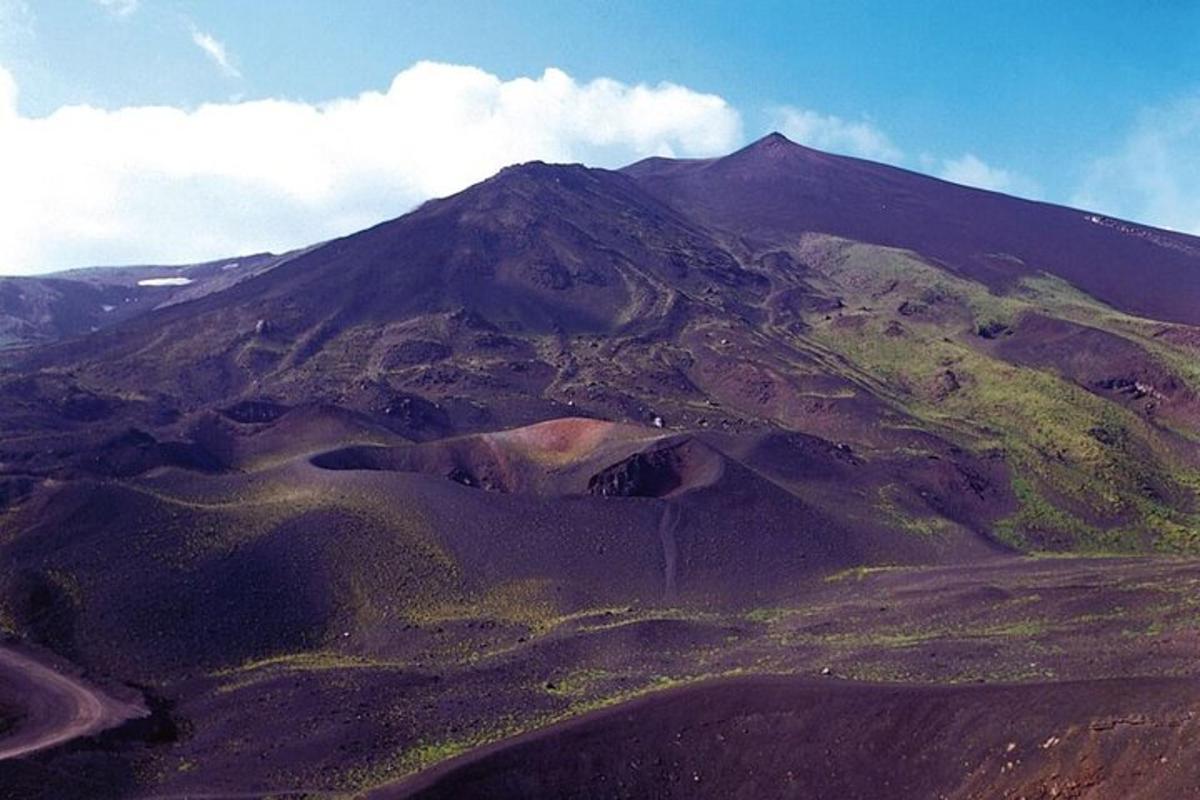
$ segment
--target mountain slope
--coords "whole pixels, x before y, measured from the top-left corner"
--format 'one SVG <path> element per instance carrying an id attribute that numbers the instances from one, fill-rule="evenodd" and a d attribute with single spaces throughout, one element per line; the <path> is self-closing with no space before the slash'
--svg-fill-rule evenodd
<path id="1" fill-rule="evenodd" d="M 690 212 L 706 223 L 762 244 L 785 244 L 805 232 L 824 233 L 855 241 L 913 250 L 955 272 L 997 289 L 1012 286 L 1019 278 L 1044 272 L 1059 277 L 1104 303 L 1132 314 L 1165 321 L 1200 324 L 1200 245 L 1195 238 L 1080 211 L 956 185 L 885 165 L 813 151 L 774 134 L 721 159 L 691 162 L 652 158 L 623 169 L 651 193 Z"/>
<path id="2" fill-rule="evenodd" d="M 409 438 L 426 439 L 577 414 L 696 430 L 795 430 L 879 452 L 929 453 L 978 474 L 970 460 L 1006 463 L 1021 509 L 988 532 L 1022 548 L 1137 550 L 1150 546 L 1191 549 L 1195 531 L 1199 414 L 1196 327 L 1133 314 L 1136 309 L 1187 318 L 1200 272 L 1195 240 L 1135 226 L 1099 224 L 1088 214 L 972 190 L 882 166 L 817 153 L 773 135 L 726 158 L 700 162 L 650 160 L 616 173 L 577 166 L 523 165 L 392 222 L 302 253 L 276 268 L 191 302 L 175 304 L 77 341 L 32 351 L 17 378 L 0 387 L 13 400 L 3 423 L 27 437 L 7 457 L 36 475 L 55 467 L 45 448 L 73 426 L 92 439 L 83 451 L 107 453 L 133 423 L 175 454 L 141 459 L 140 463 L 203 463 L 224 434 L 209 420 L 215 410 L 234 420 L 240 408 L 326 404 L 358 413 Z M 1107 305 L 1085 290 L 1122 300 Z"/>
<path id="3" fill-rule="evenodd" d="M 1196 292 L 1198 241 L 815 152 L 773 136 L 721 160 L 644 162 L 621 171 L 528 163 L 366 231 L 299 252 L 241 280 L 155 307 L 93 333 L 11 353 L 0 373 L 0 631 L 67 657 L 94 675 L 149 687 L 150 721 L 17 770 L 28 787 L 42 774 L 106 776 L 144 794 L 354 791 L 377 785 L 471 747 L 678 681 L 740 672 L 837 670 L 865 680 L 1004 681 L 1179 672 L 1193 656 L 1192 562 L 1020 559 L 1018 553 L 1196 553 L 1200 548 L 1200 333 L 1189 298 Z"/>
<path id="4" fill-rule="evenodd" d="M 244 279 L 264 272 L 297 255 L 301 250 L 280 255 L 259 254 L 190 265 L 85 268 L 32 277 L 0 277 L 0 349 L 25 347 L 83 335 L 126 321 L 156 308 L 197 298 L 229 287 Z"/>

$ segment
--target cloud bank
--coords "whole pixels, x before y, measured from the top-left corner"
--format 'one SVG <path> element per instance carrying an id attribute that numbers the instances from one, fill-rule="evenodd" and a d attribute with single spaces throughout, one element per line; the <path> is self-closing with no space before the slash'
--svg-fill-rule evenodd
<path id="1" fill-rule="evenodd" d="M 777 131 L 794 141 L 820 150 L 874 160 L 897 163 L 903 160 L 903 153 L 895 146 L 884 132 L 866 120 L 850 121 L 831 115 L 823 115 L 815 111 L 791 106 L 781 106 L 770 110 Z"/>
<path id="2" fill-rule="evenodd" d="M 723 98 L 674 84 L 632 85 L 603 78 L 583 83 L 552 67 L 538 76 L 505 80 L 475 67 L 421 62 L 397 74 L 388 89 L 317 103 L 277 99 L 207 104 L 194 109 L 151 106 L 107 110 L 86 106 L 66 106 L 45 117 L 25 117 L 18 112 L 18 86 L 8 71 L 0 72 L 0 275 L 33 273 L 92 264 L 173 263 L 213 259 L 270 249 L 279 251 L 350 233 L 407 211 L 427 198 L 454 193 L 508 164 L 534 159 L 616 166 L 650 155 L 701 157 L 727 153 L 744 142 L 741 116 Z M 1200 235 L 1200 95 L 1144 111 L 1117 147 L 1088 163 L 1071 205 Z M 991 165 L 971 152 L 952 158 L 907 154 L 869 120 L 849 120 L 794 106 L 768 108 L 766 119 L 790 138 L 815 148 L 912 167 L 957 183 L 1026 196 L 1040 196 L 1040 186 L 1018 173 Z M 194 28 L 195 41 L 227 75 L 237 72 L 220 42 Z M 117 13 L 137 3 L 96 1 Z"/>
<path id="3" fill-rule="evenodd" d="M 1076 205 L 1126 219 L 1150 221 L 1156 225 L 1200 236 L 1200 94 L 1143 111 L 1122 142 L 1114 151 L 1090 161 L 1081 187 L 1070 200 Z"/>
<path id="4" fill-rule="evenodd" d="M 22 117 L 17 110 L 17 86 L 8 72 L 0 72 L 0 274 L 23 274 L 91 264 L 191 262 L 268 249 L 281 250 L 351 232 L 404 212 L 426 198 L 455 192 L 511 163 L 534 159 L 616 165 L 649 155 L 704 156 L 727 152 L 742 142 L 741 116 L 720 97 L 672 84 L 630 85 L 603 78 L 583 83 L 554 68 L 537 77 L 505 80 L 474 67 L 422 62 L 398 74 L 387 90 L 319 103 L 273 99 L 202 106 L 193 110 L 165 107 L 133 107 L 111 110 L 71 105 L 42 118 Z"/>
<path id="5" fill-rule="evenodd" d="M 992 166 L 970 152 L 956 158 L 938 159 L 928 155 L 913 159 L 892 141 L 887 133 L 868 120 L 850 120 L 794 106 L 779 106 L 769 110 L 769 116 L 775 128 L 794 141 L 820 150 L 903 166 L 914 166 L 922 171 L 953 182 L 978 188 L 1035 197 L 1040 194 L 1040 189 L 1034 182 L 1014 172 Z"/>
<path id="6" fill-rule="evenodd" d="M 1039 187 L 1032 181 L 1014 172 L 990 165 L 971 153 L 956 158 L 943 160 L 932 171 L 939 177 L 948 181 L 977 188 L 1029 197 L 1037 197 L 1040 193 Z"/>

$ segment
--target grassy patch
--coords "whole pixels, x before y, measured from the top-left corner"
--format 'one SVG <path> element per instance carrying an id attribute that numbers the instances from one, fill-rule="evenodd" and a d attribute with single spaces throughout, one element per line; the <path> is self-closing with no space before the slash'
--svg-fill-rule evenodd
<path id="1" fill-rule="evenodd" d="M 892 565 L 880 565 L 876 566 L 859 566 L 835 572 L 825 576 L 824 581 L 828 583 L 836 583 L 850 580 L 861 581 L 871 575 L 879 573 L 903 569 L 903 567 Z"/>
<path id="2" fill-rule="evenodd" d="M 914 514 L 903 508 L 899 501 L 902 488 L 895 484 L 886 484 L 878 488 L 876 496 L 875 509 L 889 524 L 906 532 L 925 537 L 944 536 L 954 531 L 958 527 L 953 521 L 935 514 Z"/>
<path id="3" fill-rule="evenodd" d="M 1011 483 L 1020 507 L 1016 513 L 999 521 L 993 529 L 998 539 L 1019 549 L 1036 549 L 1039 543 L 1036 534 L 1069 534 L 1075 542 L 1089 541 L 1097 542 L 1101 535 L 1099 530 L 1049 502 L 1035 489 L 1029 479 L 1020 474 L 1013 474 Z"/>
<path id="4" fill-rule="evenodd" d="M 595 693 L 596 688 L 601 685 L 612 681 L 617 676 L 607 669 L 595 668 L 581 668 L 572 671 L 551 681 L 546 683 L 546 691 L 553 695 L 570 698 L 583 698 Z"/>
<path id="5" fill-rule="evenodd" d="M 1011 324 L 1027 312 L 1057 315 L 1145 342 L 1138 326 L 1064 283 L 1050 278 L 1031 279 L 1009 295 L 996 295 L 981 285 L 948 274 L 902 251 L 856 244 L 830 245 L 837 253 L 818 260 L 829 291 L 842 297 L 848 311 L 833 319 L 811 316 L 808 338 L 851 363 L 844 375 L 850 379 L 866 373 L 881 387 L 881 394 L 931 429 L 969 448 L 1005 452 L 1013 477 L 1013 489 L 1021 508 L 996 528 L 997 536 L 1025 550 L 1051 542 L 1058 549 L 1128 552 L 1146 548 L 1148 543 L 1171 552 L 1196 552 L 1200 545 L 1200 525 L 1173 499 L 1195 493 L 1195 486 L 1176 477 L 1183 471 L 1162 433 L 1128 410 L 1049 371 L 1018 366 L 993 357 L 974 332 L 992 322 Z M 875 504 L 882 517 L 913 533 L 930 535 L 945 529 L 942 522 L 911 518 L 884 491 Z M 1082 520 L 1074 509 L 1086 508 L 1093 521 Z"/>
<path id="6" fill-rule="evenodd" d="M 504 716 L 466 735 L 424 740 L 399 753 L 392 759 L 365 769 L 354 770 L 346 776 L 347 782 L 353 789 L 362 790 L 396 781 L 475 748 L 560 722 L 589 712 L 621 703 L 654 692 L 699 681 L 740 674 L 742 670 L 732 669 L 722 672 L 691 675 L 648 675 L 639 685 L 614 693 L 577 699 L 561 712 Z"/>

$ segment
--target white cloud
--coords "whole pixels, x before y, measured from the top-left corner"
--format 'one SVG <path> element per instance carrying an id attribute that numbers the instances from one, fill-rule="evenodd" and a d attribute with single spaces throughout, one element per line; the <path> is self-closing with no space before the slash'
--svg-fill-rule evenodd
<path id="1" fill-rule="evenodd" d="M 814 111 L 790 106 L 782 106 L 769 110 L 776 128 L 787 137 L 798 143 L 822 150 L 874 160 L 896 163 L 903 158 L 902 152 L 893 144 L 885 133 L 868 121 L 849 121 L 836 116 L 824 115 Z"/>
<path id="2" fill-rule="evenodd" d="M 1121 144 L 1114 151 L 1092 161 L 1079 188 L 1071 200 L 1074 205 L 1115 216 L 1200 235 L 1200 94 L 1142 112 Z"/>
<path id="3" fill-rule="evenodd" d="M 617 165 L 648 155 L 708 156 L 731 151 L 741 140 L 741 117 L 722 98 L 670 84 L 632 86 L 605 79 L 582 83 L 553 68 L 538 77 L 504 80 L 476 68 L 422 62 L 398 74 L 387 90 L 316 104 L 275 99 L 206 105 L 190 110 L 168 107 L 131 107 L 113 110 L 71 105 L 42 118 L 21 117 L 15 107 L 16 86 L 0 69 L 0 275 L 99 263 L 160 263 L 209 259 L 268 249 L 281 250 L 353 231 L 401 213 L 428 197 L 450 193 L 484 178 L 506 164 L 533 159 Z"/>
<path id="4" fill-rule="evenodd" d="M 138 8 L 139 4 L 139 0 L 92 0 L 98 5 L 116 16 L 125 17 L 134 13 Z"/>
<path id="5" fill-rule="evenodd" d="M 822 150 L 903 166 L 908 165 L 911 160 L 890 138 L 883 130 L 867 120 L 849 121 L 842 118 L 792 106 L 781 106 L 768 110 L 773 123 L 780 132 L 796 142 Z M 924 154 L 917 159 L 920 170 L 955 183 L 1002 192 L 1028 196 L 1038 196 L 1041 190 L 1034 182 L 1014 172 L 990 165 L 973 154 L 968 153 L 958 158 L 939 159 Z"/>
<path id="6" fill-rule="evenodd" d="M 232 64 L 224 44 L 208 33 L 193 29 L 192 34 L 192 39 L 195 45 L 202 50 L 224 75 L 233 78 L 240 78 L 242 73 Z"/>
<path id="7" fill-rule="evenodd" d="M 964 185 L 993 191 L 1030 197 L 1037 197 L 1040 193 L 1040 189 L 1034 182 L 1014 172 L 996 167 L 988 164 L 973 154 L 967 153 L 960 157 L 942 160 L 935 170 L 937 176 L 945 180 Z M 924 163 L 928 164 L 930 160 L 924 159 Z"/>

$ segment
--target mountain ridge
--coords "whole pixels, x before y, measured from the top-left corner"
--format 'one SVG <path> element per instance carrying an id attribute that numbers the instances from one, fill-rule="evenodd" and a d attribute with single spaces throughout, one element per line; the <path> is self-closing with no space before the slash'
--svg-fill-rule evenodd
<path id="1" fill-rule="evenodd" d="M 1012 270 L 982 261 L 992 255 L 1016 257 L 1028 269 L 1050 271 L 1122 310 L 1166 320 L 1195 324 L 1200 321 L 1200 280 L 1194 265 L 1200 256 L 1200 239 L 1062 206 L 959 185 L 900 168 L 808 149 L 774 133 L 726 157 L 710 161 L 640 162 L 623 170 L 638 177 L 652 193 L 699 210 L 714 224 L 766 236 L 793 235 L 802 230 L 823 232 L 872 243 L 911 249 L 940 259 L 999 289 L 1011 284 Z M 718 172 L 716 184 L 733 179 L 745 182 L 750 196 L 718 191 L 706 181 Z M 1059 238 L 1038 239 L 1036 223 L 1058 226 Z M 1145 276 L 1132 274 L 1147 263 L 1153 263 L 1155 288 L 1147 288 Z M 782 163 L 793 170 L 798 160 L 806 168 L 799 174 L 772 169 Z M 776 154 L 766 159 L 772 170 L 757 164 L 767 152 Z M 770 199 L 755 204 L 756 196 Z"/>
<path id="2" fill-rule="evenodd" d="M 1143 714 L 1172 737 L 1170 685 L 1103 705 L 1138 676 L 1176 676 L 1194 668 L 1196 561 L 1200 532 L 1200 327 L 1177 320 L 1200 272 L 1189 238 L 1150 240 L 1144 228 L 936 182 L 895 169 L 818 153 L 774 136 L 724 160 L 638 164 L 621 171 L 530 162 L 369 229 L 261 264 L 242 278 L 180 287 L 146 287 L 146 297 L 176 298 L 85 335 L 4 352 L 0 373 L 0 637 L 74 664 L 100 685 L 139 687 L 151 716 L 25 761 L 0 761 L 0 795 L 92 799 L 98 785 L 114 797 L 367 792 L 463 752 L 673 685 L 714 679 L 712 692 L 737 691 L 728 676 L 774 674 L 803 695 L 835 677 L 884 686 L 844 693 L 845 708 L 866 708 L 877 691 L 895 699 L 873 732 L 892 743 L 895 722 L 932 707 L 928 683 L 975 683 L 979 708 L 1022 696 L 1021 723 L 1046 734 L 1042 699 L 1070 680 L 1074 699 L 1053 717 L 1090 735 L 1069 745 L 1090 754 L 1110 708 Z M 698 797 L 724 796 L 741 781 L 678 781 L 671 744 L 699 720 L 684 692 L 679 706 L 635 702 L 601 721 L 641 708 L 663 736 L 608 751 L 628 779 Z M 1041 797 L 1067 773 L 1041 738 L 1026 749 L 1020 781 L 996 763 L 995 791 Z M 817 752 L 845 744 L 800 710 L 760 736 L 779 745 L 770 767 L 786 777 L 800 737 Z M 1010 722 L 951 716 L 978 735 L 969 750 L 1012 758 Z M 739 751 L 745 719 L 724 711 L 712 720 L 730 735 L 698 744 L 696 768 Z M 18 731 L 28 703 L 0 679 L 0 725 Z M 911 785 L 951 787 L 961 760 L 944 754 L 945 780 L 914 771 Z M 1140 781 L 1147 759 L 1126 736 L 1113 739 Z M 506 781 L 503 763 L 467 759 Z M 1132 280 L 1141 292 L 1104 301 Z M 769 707 L 773 690 L 743 695 Z"/>
<path id="3" fill-rule="evenodd" d="M 1192 269 L 1192 283 L 1163 291 L 1116 256 L 1098 264 L 1117 278 L 1091 277 L 1106 286 L 1136 281 L 1148 289 L 1128 307 L 1157 303 L 1168 311 L 1200 289 L 1200 260 L 1095 223 L 1089 215 L 967 189 L 888 167 L 809 150 L 775 133 L 725 158 L 636 164 L 621 172 L 531 161 L 390 221 L 290 256 L 219 291 L 152 311 L 91 335 L 27 351 L 10 381 L 8 427 L 39 439 L 60 425 L 44 409 L 94 407 L 87 421 L 62 423 L 88 428 L 88 451 L 109 452 L 131 423 L 156 441 L 184 443 L 239 435 L 225 429 L 237 404 L 338 407 L 417 439 L 524 425 L 576 414 L 647 424 L 660 417 L 676 429 L 795 430 L 866 448 L 929 447 L 941 454 L 1006 452 L 1010 468 L 1036 475 L 1025 505 L 1062 509 L 1046 536 L 1103 539 L 1103 529 L 1130 515 L 1128 504 L 1107 502 L 1100 526 L 1080 509 L 1119 486 L 1156 486 L 1136 517 L 1181 521 L 1192 512 L 1191 490 L 1170 475 L 1194 469 L 1190 443 L 1200 415 L 1188 326 L 1140 317 L 1095 299 L 1069 280 L 1082 258 L 1073 243 L 1171 256 L 1147 270 Z M 982 251 L 979 244 L 1048 209 L 1037 236 L 1016 235 L 1011 254 Z M 959 210 L 957 198 L 981 196 L 1012 210 L 995 226 Z M 1007 402 L 1004 376 L 1013 370 L 1050 424 Z M 1062 417 L 1066 403 L 1091 404 L 1088 427 Z M 21 451 L 11 459 L 54 471 L 55 457 Z M 878 242 L 896 236 L 915 247 L 928 234 L 925 251 Z M 1045 455 L 1064 444 L 1075 456 L 1059 463 Z"/>

